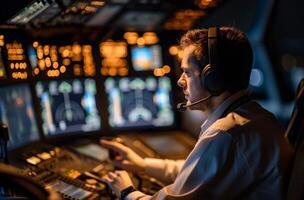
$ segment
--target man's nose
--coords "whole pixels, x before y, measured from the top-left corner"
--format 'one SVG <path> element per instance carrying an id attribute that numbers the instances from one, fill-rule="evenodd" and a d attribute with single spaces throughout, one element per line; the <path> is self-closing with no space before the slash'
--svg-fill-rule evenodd
<path id="1" fill-rule="evenodd" d="M 184 87 L 186 83 L 182 76 L 181 76 L 177 82 L 177 85 L 180 87 Z"/>

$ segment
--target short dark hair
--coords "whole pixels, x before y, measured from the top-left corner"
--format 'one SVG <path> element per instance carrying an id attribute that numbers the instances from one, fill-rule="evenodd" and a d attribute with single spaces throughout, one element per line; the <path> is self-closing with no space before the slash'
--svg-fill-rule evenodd
<path id="1" fill-rule="evenodd" d="M 217 63 L 221 69 L 223 79 L 226 84 L 227 82 L 227 90 L 232 93 L 247 88 L 249 84 L 250 75 L 253 63 L 253 54 L 251 46 L 247 38 L 243 32 L 238 29 L 234 27 L 220 27 L 218 33 L 217 49 L 218 53 L 218 58 Z M 203 67 L 209 63 L 208 58 L 208 29 L 195 29 L 189 31 L 182 36 L 180 43 L 181 48 L 183 49 L 189 46 L 195 46 L 195 49 L 193 53 L 199 65 Z"/>

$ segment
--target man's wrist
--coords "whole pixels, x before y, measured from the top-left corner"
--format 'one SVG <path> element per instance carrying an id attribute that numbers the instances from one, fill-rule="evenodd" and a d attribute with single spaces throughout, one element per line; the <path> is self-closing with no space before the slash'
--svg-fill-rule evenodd
<path id="1" fill-rule="evenodd" d="M 146 166 L 145 159 L 141 159 L 143 160 L 140 162 L 140 167 L 139 172 L 140 172 L 144 173 L 146 169 Z"/>
<path id="2" fill-rule="evenodd" d="M 120 192 L 121 196 L 120 194 L 121 198 L 121 200 L 124 200 L 128 195 L 129 194 L 135 191 L 136 191 L 134 187 L 132 186 L 130 186 L 124 189 Z"/>

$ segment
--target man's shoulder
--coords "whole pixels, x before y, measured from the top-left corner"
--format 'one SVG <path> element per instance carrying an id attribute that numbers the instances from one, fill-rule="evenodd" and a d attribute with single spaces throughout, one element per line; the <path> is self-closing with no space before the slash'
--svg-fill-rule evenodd
<path id="1" fill-rule="evenodd" d="M 251 121 L 250 120 L 250 119 L 235 112 L 230 112 L 226 117 L 219 119 L 212 124 L 208 129 L 208 131 L 213 130 L 225 132 L 230 132 L 228 131 L 236 127 L 243 126 Z"/>
<path id="2" fill-rule="evenodd" d="M 228 133 L 241 132 L 243 130 L 247 132 L 256 131 L 262 129 L 268 128 L 271 130 L 276 131 L 283 130 L 282 127 L 276 119 L 273 114 L 262 108 L 259 104 L 253 102 L 239 108 L 232 112 L 231 112 L 224 117 L 217 120 L 208 128 L 208 132 L 214 130 Z"/>

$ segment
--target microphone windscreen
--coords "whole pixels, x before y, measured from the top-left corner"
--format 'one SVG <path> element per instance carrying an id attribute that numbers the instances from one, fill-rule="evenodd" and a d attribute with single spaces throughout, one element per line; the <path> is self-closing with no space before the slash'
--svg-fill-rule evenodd
<path id="1" fill-rule="evenodd" d="M 177 105 L 177 109 L 181 112 L 183 112 L 187 110 L 186 103 L 178 103 Z"/>

